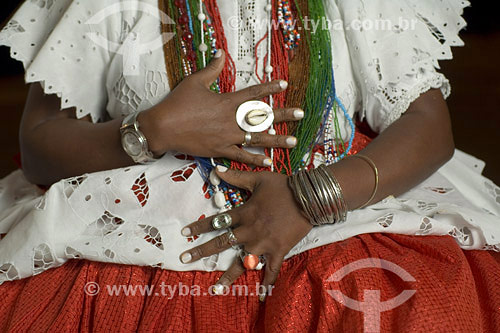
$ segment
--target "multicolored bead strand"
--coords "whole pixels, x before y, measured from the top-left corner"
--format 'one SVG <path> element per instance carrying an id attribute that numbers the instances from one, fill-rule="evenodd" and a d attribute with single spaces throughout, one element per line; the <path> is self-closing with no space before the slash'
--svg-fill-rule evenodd
<path id="1" fill-rule="evenodd" d="M 291 50 L 299 46 L 299 42 L 301 38 L 301 36 L 295 28 L 295 21 L 289 0 L 280 0 L 278 6 L 278 21 L 283 31 L 285 48 Z"/>
<path id="2" fill-rule="evenodd" d="M 306 15 L 312 20 L 321 20 L 325 13 L 322 0 L 295 0 L 295 6 L 284 0 L 268 0 L 264 9 L 269 13 L 268 18 L 267 34 L 260 41 L 267 41 L 267 52 L 264 61 L 259 62 L 256 51 L 256 67 L 264 63 L 262 82 L 268 82 L 275 78 L 288 80 L 290 59 L 298 53 L 306 62 L 307 77 L 301 81 L 295 80 L 293 96 L 301 96 L 292 102 L 299 104 L 304 100 L 302 107 L 305 111 L 305 116 L 294 133 L 298 140 L 296 149 L 266 149 L 266 154 L 273 159 L 272 171 L 290 175 L 305 165 L 304 156 L 313 156 L 319 142 L 323 139 L 324 155 L 329 163 L 337 161 L 344 157 L 352 145 L 355 129 L 354 124 L 336 94 L 330 33 L 321 29 L 314 34 L 306 32 L 303 39 L 305 49 L 297 48 L 302 37 L 295 28 L 294 10 L 303 21 L 300 7 L 307 9 Z M 164 0 L 169 2 L 169 12 L 179 23 L 176 40 L 166 53 L 176 59 L 175 47 L 178 51 L 179 61 L 170 67 L 179 68 L 181 74 L 180 79 L 184 78 L 207 64 L 219 49 L 227 50 L 227 44 L 216 0 Z M 196 158 L 199 168 L 206 179 L 210 178 L 211 188 L 217 207 L 224 210 L 241 204 L 243 200 L 241 193 L 221 183 L 213 170 L 216 164 L 247 171 L 261 171 L 267 169 L 259 167 L 252 169 L 247 165 L 233 161 Z M 213 91 L 225 93 L 234 91 L 236 75 L 236 68 L 230 54 L 226 52 L 227 66 L 212 87 Z M 339 123 L 340 108 L 351 127 L 352 131 L 347 149 L 343 143 Z M 273 108 L 284 107 L 290 89 L 285 93 L 278 94 L 265 98 Z M 287 125 L 295 129 L 295 125 L 283 123 L 274 125 L 268 132 L 273 135 L 290 135 Z M 295 65 L 293 78 L 303 75 Z M 171 84 L 180 82 L 178 74 L 172 76 Z M 273 22 L 279 22 L 281 29 L 273 29 Z M 172 12 L 172 3 L 177 7 Z"/>

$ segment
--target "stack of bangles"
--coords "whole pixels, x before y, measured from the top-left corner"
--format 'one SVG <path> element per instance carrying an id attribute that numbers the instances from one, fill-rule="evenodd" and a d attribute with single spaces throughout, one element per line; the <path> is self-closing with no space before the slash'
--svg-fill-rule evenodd
<path id="1" fill-rule="evenodd" d="M 348 208 L 345 201 L 341 187 L 339 183 L 331 171 L 324 165 L 320 165 L 318 168 L 307 171 L 300 171 L 289 178 L 289 184 L 298 202 L 312 225 L 317 226 L 343 222 L 347 219 Z M 214 230 L 227 229 L 227 241 L 233 248 L 239 251 L 239 256 L 242 261 L 244 267 L 249 270 L 259 270 L 263 268 L 265 264 L 265 257 L 249 253 L 240 245 L 231 227 L 232 223 L 232 217 L 227 213 L 223 213 L 214 217 L 212 221 L 212 226 Z M 373 171 L 375 176 L 375 184 L 374 189 L 370 198 L 361 208 L 366 207 L 374 199 L 378 189 L 379 177 L 378 170 L 374 162 L 366 156 L 359 154 L 352 156 L 363 160 L 369 164 Z"/>
<path id="2" fill-rule="evenodd" d="M 332 224 L 344 222 L 347 217 L 348 208 L 344 198 L 342 188 L 333 173 L 324 165 L 320 165 L 318 168 L 307 171 L 300 171 L 289 178 L 289 184 L 299 204 L 312 225 L 317 226 L 327 224 Z M 359 154 L 352 156 L 363 160 L 368 163 L 373 170 L 375 175 L 375 185 L 371 196 L 365 204 L 361 208 L 368 206 L 375 197 L 378 189 L 379 177 L 377 168 L 374 162 L 366 156 Z"/>

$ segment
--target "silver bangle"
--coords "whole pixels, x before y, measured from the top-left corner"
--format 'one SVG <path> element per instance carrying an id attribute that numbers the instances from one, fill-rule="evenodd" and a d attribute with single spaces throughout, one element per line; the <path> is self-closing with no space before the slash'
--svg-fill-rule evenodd
<path id="1" fill-rule="evenodd" d="M 326 178 L 330 180 L 327 184 L 333 185 L 332 187 L 336 194 L 335 196 L 339 210 L 340 215 L 338 220 L 343 223 L 347 217 L 348 208 L 344 198 L 342 189 L 336 178 L 333 174 L 325 165 L 322 165 L 317 169 L 324 174 Z"/>
<path id="2" fill-rule="evenodd" d="M 309 171 L 300 171 L 293 175 L 289 179 L 289 184 L 300 206 L 312 225 L 318 225 L 338 223 L 346 221 L 348 209 L 343 194 L 341 186 L 333 174 L 324 164 L 317 168 Z"/>

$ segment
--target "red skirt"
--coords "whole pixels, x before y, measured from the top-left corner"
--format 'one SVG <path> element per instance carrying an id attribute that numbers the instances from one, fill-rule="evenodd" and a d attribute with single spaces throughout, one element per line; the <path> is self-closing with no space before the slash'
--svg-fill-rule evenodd
<path id="1" fill-rule="evenodd" d="M 49 331 L 53 332 L 80 331 L 86 332 L 111 331 L 130 332 L 134 331 L 181 332 L 284 332 L 360 332 L 377 323 L 381 332 L 500 332 L 500 254 L 486 251 L 462 251 L 452 237 L 426 236 L 422 237 L 387 234 L 366 234 L 301 253 L 285 262 L 271 295 L 261 304 L 253 291 L 262 277 L 262 272 L 247 272 L 235 282 L 240 286 L 248 285 L 247 296 L 232 291 L 226 296 L 204 295 L 220 276 L 222 272 L 177 272 L 155 268 L 101 263 L 82 260 L 72 260 L 60 267 L 30 278 L 6 283 L 0 286 L 0 331 Z M 339 272 L 347 273 L 347 265 L 366 258 L 379 258 L 396 265 L 413 277 L 414 281 L 398 272 L 378 267 L 353 269 L 351 273 L 338 276 Z M 391 302 L 406 290 L 415 290 L 410 298 L 397 307 Z M 370 303 L 363 297 L 378 290 L 380 303 Z M 332 297 L 333 292 L 351 298 L 352 302 Z M 381 307 L 363 307 L 363 304 L 382 304 Z M 101 291 L 95 295 L 97 284 Z M 124 295 L 127 287 L 130 296 Z M 141 294 L 141 288 L 149 294 Z"/>

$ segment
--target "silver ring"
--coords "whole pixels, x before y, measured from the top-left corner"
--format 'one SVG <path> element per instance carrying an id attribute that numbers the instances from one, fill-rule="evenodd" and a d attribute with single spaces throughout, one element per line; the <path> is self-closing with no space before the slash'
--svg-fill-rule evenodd
<path id="1" fill-rule="evenodd" d="M 239 248 L 237 237 L 235 235 L 232 229 L 230 228 L 229 227 L 227 232 L 228 234 L 228 242 L 232 247 L 234 249 L 238 250 Z"/>
<path id="2" fill-rule="evenodd" d="M 243 147 L 249 146 L 251 144 L 252 138 L 252 133 L 250 132 L 246 132 L 245 135 L 245 140 L 242 144 Z"/>
<path id="3" fill-rule="evenodd" d="M 224 213 L 214 217 L 212 220 L 212 226 L 214 230 L 218 230 L 223 229 L 230 227 L 232 223 L 232 219 L 230 215 L 226 213 Z"/>

